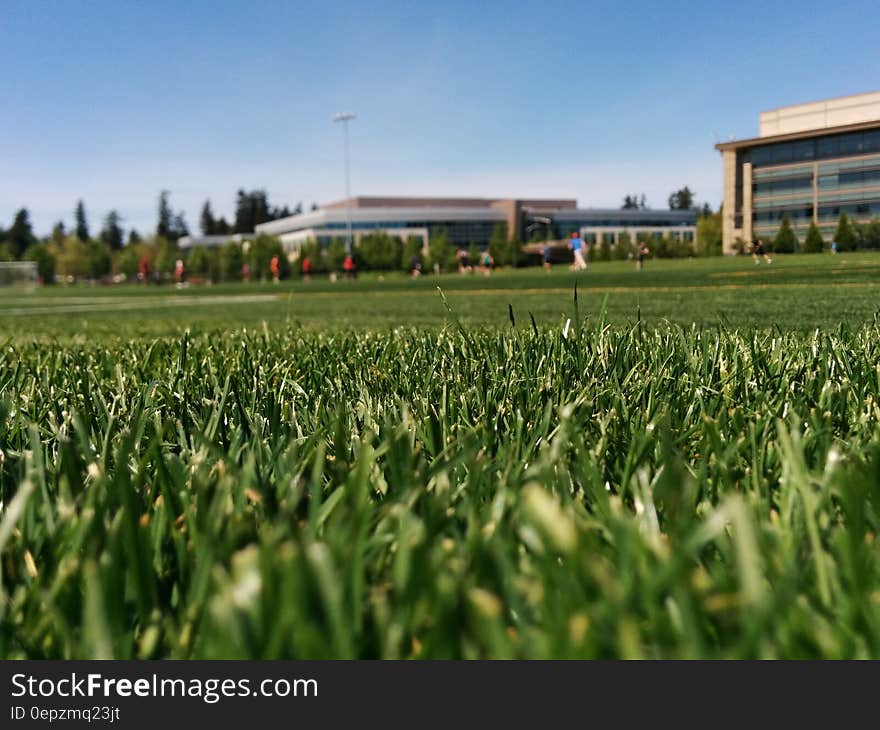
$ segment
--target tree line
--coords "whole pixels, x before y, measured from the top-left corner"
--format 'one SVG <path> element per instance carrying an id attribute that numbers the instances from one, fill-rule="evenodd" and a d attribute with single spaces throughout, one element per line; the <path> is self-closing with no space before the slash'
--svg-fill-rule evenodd
<path id="1" fill-rule="evenodd" d="M 695 193 L 690 190 L 689 186 L 685 185 L 684 187 L 672 192 L 668 197 L 667 202 L 670 210 L 691 210 L 697 208 L 695 200 Z M 650 209 L 645 194 L 626 194 L 620 209 L 629 210 L 645 210 Z M 700 214 L 704 216 L 711 215 L 713 211 L 710 203 L 703 203 L 699 208 Z"/>
<path id="2" fill-rule="evenodd" d="M 765 247 L 770 251 L 776 253 L 821 253 L 835 243 L 838 252 L 862 250 L 880 249 L 880 219 L 876 218 L 867 222 L 852 222 L 846 213 L 841 213 L 831 240 L 827 242 L 815 222 L 811 221 L 802 243 L 787 214 L 783 214 L 777 234 L 765 242 Z M 746 252 L 747 244 L 741 240 L 737 242 L 737 249 L 742 253 Z"/>
<path id="3" fill-rule="evenodd" d="M 113 209 L 104 218 L 100 228 L 95 234 L 90 226 L 84 201 L 77 201 L 70 227 L 63 220 L 56 223 L 48 236 L 38 237 L 34 232 L 29 212 L 25 207 L 17 211 L 9 228 L 0 227 L 0 261 L 32 260 L 36 262 L 39 278 L 46 284 L 54 280 L 56 273 L 66 280 L 77 279 L 102 279 L 114 274 L 130 275 L 133 268 L 137 272 L 137 262 L 145 257 L 159 274 L 166 274 L 181 255 L 176 243 L 190 232 L 184 213 L 172 208 L 169 191 L 162 190 L 158 197 L 156 226 L 153 234 L 145 237 L 132 227 L 126 236 L 121 215 Z M 302 203 L 294 207 L 271 205 L 266 190 L 239 190 L 236 195 L 235 217 L 231 223 L 214 216 L 209 199 L 202 206 L 200 228 L 204 235 L 221 235 L 253 232 L 257 224 L 302 212 Z"/>

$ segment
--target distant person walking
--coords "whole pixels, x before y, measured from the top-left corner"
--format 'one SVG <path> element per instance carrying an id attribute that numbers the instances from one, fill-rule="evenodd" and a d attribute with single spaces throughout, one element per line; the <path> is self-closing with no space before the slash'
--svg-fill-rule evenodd
<path id="1" fill-rule="evenodd" d="M 572 267 L 575 271 L 586 270 L 588 267 L 585 255 L 586 254 L 584 241 L 577 232 L 572 232 L 568 247 L 572 250 L 574 257 L 574 262 Z"/>
<path id="2" fill-rule="evenodd" d="M 547 271 L 552 271 L 551 254 L 551 250 L 549 244 L 545 241 L 542 247 L 541 251 L 543 268 Z"/>
<path id="3" fill-rule="evenodd" d="M 459 268 L 459 272 L 463 274 L 470 273 L 472 270 L 469 259 L 469 254 L 467 250 L 461 247 L 456 253 L 456 257 L 458 261 Z"/>
<path id="4" fill-rule="evenodd" d="M 251 275 L 251 268 L 249 264 L 245 262 L 242 267 L 242 276 L 244 282 L 249 283 Z"/>
<path id="5" fill-rule="evenodd" d="M 762 239 L 757 239 L 753 241 L 752 248 L 752 254 L 755 265 L 758 265 L 762 256 L 767 264 L 771 264 L 772 260 L 766 251 Z"/>
<path id="6" fill-rule="evenodd" d="M 139 262 L 139 267 L 138 278 L 142 283 L 147 284 L 149 280 L 149 262 L 146 255 L 142 255 Z"/>
<path id="7" fill-rule="evenodd" d="M 311 265 L 311 261 L 309 257 L 305 256 L 301 262 L 301 272 L 303 281 L 310 281 Z"/>
<path id="8" fill-rule="evenodd" d="M 643 241 L 638 244 L 636 259 L 636 266 L 637 270 L 641 271 L 643 269 L 643 265 L 646 258 L 650 253 L 650 249 L 649 249 L 644 241 Z"/>
<path id="9" fill-rule="evenodd" d="M 270 262 L 270 270 L 275 284 L 278 284 L 280 279 L 280 261 L 278 255 L 274 255 Z"/>
<path id="10" fill-rule="evenodd" d="M 833 240 L 831 244 L 831 248 L 832 254 L 836 255 L 838 252 L 838 244 L 836 240 Z"/>
<path id="11" fill-rule="evenodd" d="M 183 283 L 185 274 L 185 266 L 183 260 L 179 258 L 175 263 L 175 282 L 179 285 Z"/>
<path id="12" fill-rule="evenodd" d="M 353 258 L 351 254 L 350 254 L 345 257 L 343 267 L 346 277 L 350 279 L 356 279 L 356 266 Z"/>
<path id="13" fill-rule="evenodd" d="M 412 277 L 417 277 L 421 276 L 422 272 L 422 263 L 421 258 L 418 254 L 414 254 L 410 260 L 409 267 L 410 273 Z"/>
<path id="14" fill-rule="evenodd" d="M 487 248 L 482 254 L 480 261 L 480 268 L 483 274 L 487 276 L 491 275 L 494 268 L 494 260 Z"/>

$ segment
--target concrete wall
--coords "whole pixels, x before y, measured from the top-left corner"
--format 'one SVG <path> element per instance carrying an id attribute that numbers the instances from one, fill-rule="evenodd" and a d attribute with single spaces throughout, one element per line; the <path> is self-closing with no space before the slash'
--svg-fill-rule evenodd
<path id="1" fill-rule="evenodd" d="M 880 91 L 779 108 L 759 113 L 759 135 L 765 137 L 880 120 Z"/>
<path id="2" fill-rule="evenodd" d="M 722 227 L 723 251 L 725 255 L 735 253 L 734 242 L 737 237 L 742 235 L 741 230 L 735 228 L 735 213 L 736 151 L 732 149 L 726 149 L 722 151 L 723 175 L 723 204 Z"/>

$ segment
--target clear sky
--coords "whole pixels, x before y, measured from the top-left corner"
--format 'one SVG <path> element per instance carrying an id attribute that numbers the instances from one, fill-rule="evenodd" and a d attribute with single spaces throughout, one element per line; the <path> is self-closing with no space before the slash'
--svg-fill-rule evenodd
<path id="1" fill-rule="evenodd" d="M 757 135 L 757 112 L 782 105 L 880 89 L 880 2 L 842 2 L 592 2 L 449 0 L 442 2 L 287 2 L 0 0 L 0 224 L 8 226 L 17 207 L 28 206 L 38 234 L 45 234 L 58 218 L 70 225 L 76 200 L 84 199 L 93 232 L 111 207 L 144 234 L 155 229 L 157 193 L 164 187 L 195 231 L 202 202 L 209 197 L 216 213 L 231 217 L 237 188 L 266 188 L 273 204 L 320 203 L 344 197 L 342 129 L 330 121 L 335 111 L 352 110 L 360 115 L 351 125 L 352 194 L 382 194 L 576 197 L 582 207 L 619 206 L 625 193 L 645 193 L 651 207 L 665 207 L 668 194 L 685 183 L 716 208 L 721 198 L 721 169 L 716 140 Z"/>

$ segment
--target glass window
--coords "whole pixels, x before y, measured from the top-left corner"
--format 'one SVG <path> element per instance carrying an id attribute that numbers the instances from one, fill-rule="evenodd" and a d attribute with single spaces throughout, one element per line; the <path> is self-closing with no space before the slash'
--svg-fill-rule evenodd
<path id="1" fill-rule="evenodd" d="M 739 158 L 742 162 L 749 161 L 756 167 L 769 165 L 786 164 L 805 160 L 824 159 L 854 155 L 877 154 L 880 150 L 880 130 L 869 130 L 862 132 L 853 132 L 826 136 L 812 139 L 773 143 L 754 147 L 742 152 Z"/>
<path id="2" fill-rule="evenodd" d="M 815 140 L 804 140 L 792 144 L 793 157 L 795 161 L 802 160 L 813 159 L 815 156 Z"/>
<path id="3" fill-rule="evenodd" d="M 773 164 L 779 164 L 791 162 L 793 159 L 793 146 L 789 143 L 780 143 L 772 146 L 771 149 L 771 160 Z"/>

